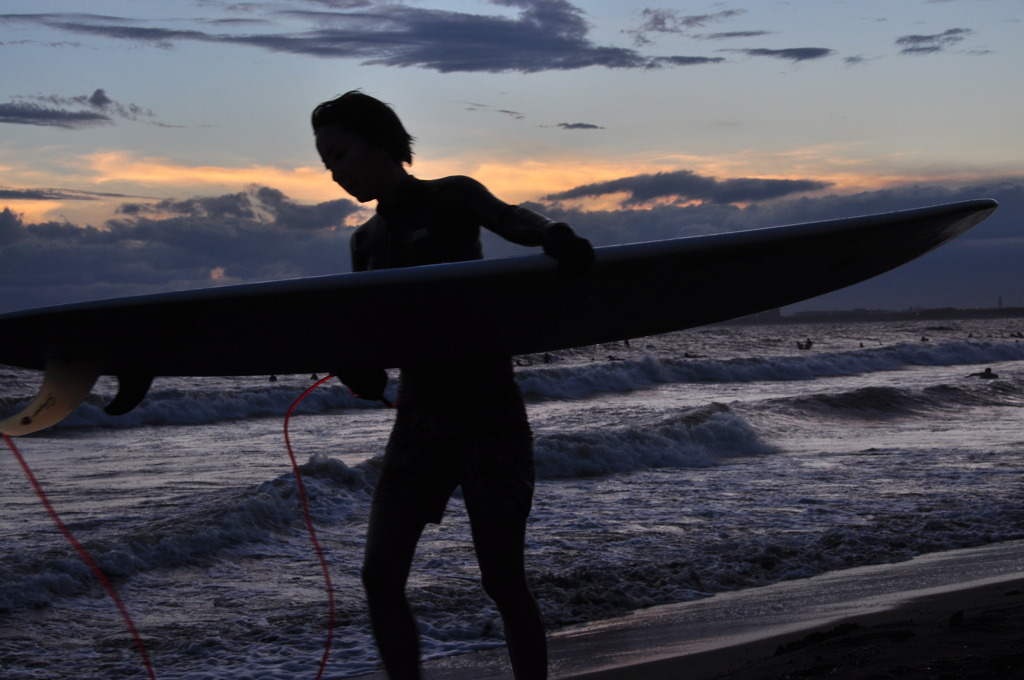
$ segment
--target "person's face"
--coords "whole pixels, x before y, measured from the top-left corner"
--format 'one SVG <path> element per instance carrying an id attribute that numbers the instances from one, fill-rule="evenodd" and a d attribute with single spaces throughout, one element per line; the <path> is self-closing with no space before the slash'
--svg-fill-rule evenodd
<path id="1" fill-rule="evenodd" d="M 394 185 L 395 177 L 395 168 L 400 166 L 381 148 L 368 144 L 360 137 L 339 126 L 326 126 L 316 132 L 316 147 L 325 166 L 331 173 L 333 180 L 347 192 L 360 202 L 365 202 L 379 198 Z"/>

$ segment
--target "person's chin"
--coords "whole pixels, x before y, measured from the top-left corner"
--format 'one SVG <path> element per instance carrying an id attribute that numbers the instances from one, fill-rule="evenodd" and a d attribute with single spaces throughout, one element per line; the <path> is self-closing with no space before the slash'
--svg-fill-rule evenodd
<path id="1" fill-rule="evenodd" d="M 343 187 L 344 190 L 359 203 L 366 203 L 375 199 L 375 197 L 370 195 L 368 191 L 363 191 L 357 188 L 347 188 Z"/>

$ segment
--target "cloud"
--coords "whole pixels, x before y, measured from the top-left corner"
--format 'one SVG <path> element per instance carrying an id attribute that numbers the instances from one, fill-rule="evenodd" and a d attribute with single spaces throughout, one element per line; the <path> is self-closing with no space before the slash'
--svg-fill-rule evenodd
<path id="1" fill-rule="evenodd" d="M 767 31 L 734 31 L 732 32 L 724 32 L 699 35 L 695 35 L 697 38 L 713 40 L 722 40 L 742 38 L 760 37 L 772 34 Z"/>
<path id="2" fill-rule="evenodd" d="M 693 29 L 705 27 L 709 23 L 731 19 L 744 14 L 746 10 L 737 9 L 708 14 L 685 14 L 677 10 L 648 8 L 641 12 L 642 22 L 639 27 L 626 32 L 633 35 L 637 45 L 645 45 L 651 42 L 650 34 L 669 34 L 709 40 L 724 40 L 759 37 L 769 35 L 769 31 L 755 30 L 718 32 L 702 34 L 693 32 Z M 778 58 L 796 62 L 824 58 L 834 54 L 834 50 L 824 48 L 804 47 L 783 49 L 751 49 L 721 50 L 736 52 L 749 56 Z M 712 59 L 705 57 L 667 57 L 652 60 L 660 65 L 672 65 L 679 66 L 720 62 L 725 61 L 721 58 Z"/>
<path id="3" fill-rule="evenodd" d="M 522 120 L 526 118 L 525 114 L 521 112 L 507 109 L 502 109 L 485 104 L 465 102 L 467 104 L 466 111 L 478 111 L 498 113 L 512 118 L 518 120 Z"/>
<path id="4" fill-rule="evenodd" d="M 358 211 L 358 207 L 349 200 L 341 199 L 317 204 L 312 206 L 299 204 L 288 198 L 283 192 L 269 187 L 253 185 L 243 192 L 211 197 L 199 197 L 181 200 L 168 199 L 153 203 L 127 203 L 120 205 L 116 213 L 134 218 L 137 223 L 150 219 L 165 221 L 181 218 L 207 220 L 223 223 L 227 221 L 249 222 L 274 225 L 279 228 L 308 230 L 333 229 L 339 226 L 347 216 Z"/>
<path id="5" fill-rule="evenodd" d="M 659 65 L 682 66 L 702 65 L 707 64 L 724 62 L 726 59 L 719 57 L 700 57 L 678 56 L 670 56 L 668 57 L 655 57 L 652 61 L 652 66 Z"/>
<path id="6" fill-rule="evenodd" d="M 74 200 L 89 201 L 104 200 L 114 198 L 142 198 L 142 197 L 116 193 L 92 192 L 64 189 L 48 188 L 10 188 L 0 187 L 0 200 L 26 200 L 51 201 Z"/>
<path id="7" fill-rule="evenodd" d="M 100 227 L 85 227 L 63 222 L 29 222 L 9 209 L 0 209 L 0 312 L 92 299 L 242 282 L 336 273 L 349 270 L 347 239 L 352 230 L 341 225 L 361 208 L 345 199 L 302 205 L 272 187 L 252 186 L 241 192 L 205 197 L 123 204 L 117 215 Z M 787 193 L 772 201 L 754 200 L 741 205 L 714 200 L 637 209 L 632 205 L 613 210 L 583 211 L 554 204 L 531 206 L 569 224 L 598 246 L 750 229 L 890 211 L 980 197 L 996 198 L 1002 206 L 983 225 L 925 258 L 878 279 L 809 304 L 814 308 L 904 308 L 910 306 L 993 306 L 999 296 L 1009 305 L 1024 305 L 1024 281 L 1018 273 L 1024 245 L 1019 226 L 1024 219 L 1024 178 L 1017 177 L 960 186 L 928 184 L 862 192 L 853 195 Z M 485 234 L 485 251 L 491 257 L 522 255 L 533 251 Z M 692 177 L 687 180 L 711 194 L 729 187 L 731 180 Z M 755 188 L 764 180 L 740 180 L 753 185 L 732 185 L 738 195 L 763 196 L 773 192 Z M 635 178 L 623 178 L 624 186 L 636 185 Z M 669 172 L 659 180 L 673 179 Z"/>
<path id="8" fill-rule="evenodd" d="M 751 49 L 727 50 L 745 54 L 752 57 L 767 57 L 787 60 L 796 62 L 819 59 L 831 56 L 836 52 L 832 49 L 815 47 L 804 47 L 802 48 L 768 49 L 763 48 Z"/>
<path id="9" fill-rule="evenodd" d="M 279 12 L 256 5 L 246 5 L 246 12 L 267 11 L 265 23 L 251 17 L 245 22 L 198 22 L 195 29 L 168 28 L 147 20 L 84 14 L 0 14 L 0 22 L 40 24 L 55 30 L 149 44 L 161 48 L 171 48 L 179 41 L 195 41 L 254 47 L 270 51 L 343 59 L 357 59 L 366 64 L 423 68 L 440 72 L 531 72 L 580 69 L 590 67 L 641 69 L 716 63 L 722 59 L 687 56 L 651 57 L 629 48 L 597 44 L 588 37 L 590 29 L 583 10 L 566 0 L 490 0 L 490 4 L 516 10 L 515 16 L 481 14 L 415 7 L 391 2 L 319 2 L 325 9 L 317 11 L 291 10 Z M 299 30 L 282 30 L 280 20 L 300 24 Z M 676 17 L 671 20 L 681 25 L 695 22 L 697 17 Z M 738 9 L 702 17 L 706 20 L 739 13 Z M 263 32 L 244 32 L 263 26 L 269 29 Z M 207 30 L 211 25 L 223 31 L 218 33 Z"/>
<path id="10" fill-rule="evenodd" d="M 102 113 L 87 111 L 67 111 L 28 102 L 17 101 L 13 102 L 0 103 L 0 123 L 60 127 L 74 129 L 110 123 L 110 118 Z"/>
<path id="11" fill-rule="evenodd" d="M 693 28 L 701 28 L 711 22 L 726 20 L 744 14 L 747 10 L 726 10 L 711 14 L 688 15 L 672 9 L 656 9 L 648 8 L 641 12 L 642 23 L 639 27 L 628 32 L 634 35 L 637 44 L 641 45 L 651 42 L 648 36 L 652 33 L 669 34 L 688 34 Z"/>
<path id="12" fill-rule="evenodd" d="M 103 150 L 91 153 L 77 159 L 78 165 L 88 171 L 91 181 L 104 184 L 116 183 L 120 186 L 170 187 L 179 192 L 183 186 L 198 193 L 204 193 L 210 185 L 235 187 L 256 184 L 272 184 L 292 195 L 308 200 L 319 200 L 327 196 L 337 195 L 340 191 L 330 180 L 322 165 L 313 165 L 288 169 L 270 165 L 226 166 L 194 165 L 160 157 L 141 156 L 131 152 Z"/>
<path id="13" fill-rule="evenodd" d="M 572 123 L 563 123 L 558 123 L 557 127 L 567 130 L 601 130 L 606 129 L 601 126 L 594 124 L 580 122 Z"/>
<path id="14" fill-rule="evenodd" d="M 96 89 L 92 94 L 69 97 L 55 95 L 15 97 L 13 101 L 0 104 L 0 123 L 59 127 L 73 129 L 113 123 L 116 118 L 134 121 L 141 119 L 155 119 L 154 113 L 135 104 L 123 104 L 108 97 L 104 89 Z"/>
<path id="15" fill-rule="evenodd" d="M 126 203 L 101 227 L 85 227 L 63 222 L 28 223 L 11 209 L 0 209 L 0 300 L 0 311 L 91 299 L 208 286 L 220 283 L 290 278 L 340 272 L 348 269 L 346 218 L 360 210 L 356 204 L 343 199 L 310 205 L 297 203 L 275 188 L 253 186 L 235 194 L 149 203 Z"/>
<path id="16" fill-rule="evenodd" d="M 810 180 L 738 178 L 722 180 L 698 175 L 690 171 L 675 171 L 651 174 L 645 174 L 581 186 L 545 197 L 548 201 L 561 201 L 623 193 L 628 195 L 621 204 L 627 207 L 667 201 L 678 204 L 694 202 L 725 204 L 736 203 L 747 203 L 774 199 L 793 194 L 820 190 L 829 187 L 830 183 Z"/>
<path id="17" fill-rule="evenodd" d="M 901 53 L 915 55 L 928 54 L 940 52 L 960 42 L 967 36 L 973 33 L 972 29 L 960 28 L 952 28 L 940 34 L 928 35 L 908 35 L 898 38 L 895 44 L 901 48 Z"/>

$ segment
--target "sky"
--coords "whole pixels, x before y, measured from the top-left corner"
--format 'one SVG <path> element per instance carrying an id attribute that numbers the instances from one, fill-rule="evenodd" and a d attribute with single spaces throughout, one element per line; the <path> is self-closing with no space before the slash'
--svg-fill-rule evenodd
<path id="1" fill-rule="evenodd" d="M 473 175 L 500 197 L 564 220 L 597 246 L 740 230 L 909 208 L 972 198 L 996 198 L 1002 205 L 993 217 L 962 238 L 890 274 L 785 310 L 1024 306 L 1024 0 L 739 0 L 735 2 L 632 0 L 311 0 L 236 2 L 214 0 L 2 0 L 0 15 L 0 312 L 100 298 L 349 271 L 347 237 L 374 209 L 356 203 L 331 181 L 315 152 L 308 114 L 316 104 L 356 88 L 392 104 L 416 140 L 413 174 L 425 179 L 454 174 Z M 525 254 L 521 247 L 486 239 L 489 256 Z"/>

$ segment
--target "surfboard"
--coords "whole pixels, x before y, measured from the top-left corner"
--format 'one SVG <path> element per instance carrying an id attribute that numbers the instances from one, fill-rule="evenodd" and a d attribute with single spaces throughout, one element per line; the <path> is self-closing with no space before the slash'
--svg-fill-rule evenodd
<path id="1" fill-rule="evenodd" d="M 536 255 L 246 284 L 78 303 L 0 315 L 0 363 L 46 370 L 40 396 L 24 410 L 0 422 L 0 433 L 28 434 L 60 421 L 85 397 L 99 375 L 117 375 L 120 389 L 107 411 L 125 413 L 143 398 L 155 376 L 210 376 L 337 372 L 368 365 L 389 368 L 432 362 L 545 352 L 693 328 L 787 305 L 845 287 L 900 266 L 974 227 L 997 208 L 996 201 L 980 199 L 896 212 L 736 232 L 596 248 L 595 268 L 583 278 L 562 281 L 552 258 Z"/>

